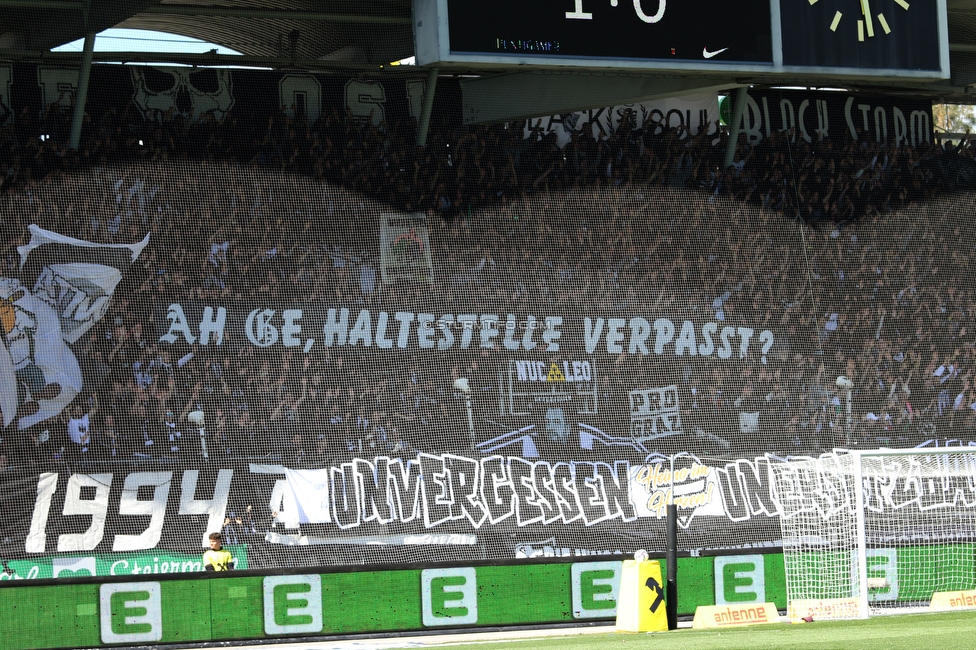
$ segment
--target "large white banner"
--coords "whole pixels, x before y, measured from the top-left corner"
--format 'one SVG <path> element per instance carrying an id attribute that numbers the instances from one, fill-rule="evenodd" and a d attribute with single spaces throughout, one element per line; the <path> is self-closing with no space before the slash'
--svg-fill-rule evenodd
<path id="1" fill-rule="evenodd" d="M 815 471 L 781 465 L 784 459 L 769 455 L 738 459 L 714 465 L 685 452 L 672 459 L 654 453 L 643 462 L 549 462 L 513 456 L 469 456 L 449 454 L 361 458 L 317 469 L 295 469 L 276 464 L 250 464 L 247 471 L 222 469 L 215 476 L 196 470 L 85 474 L 43 473 L 37 477 L 35 502 L 24 549 L 27 554 L 93 551 L 137 551 L 157 548 L 162 540 L 181 539 L 187 550 L 204 547 L 209 533 L 221 529 L 272 544 L 292 546 L 353 545 L 415 546 L 476 545 L 493 533 L 511 541 L 513 551 L 555 536 L 620 548 L 666 518 L 666 505 L 673 499 L 681 529 L 705 532 L 719 543 L 729 534 L 731 524 L 760 520 L 765 528 L 784 511 L 783 503 L 826 522 L 840 509 L 853 507 L 848 494 L 836 488 L 845 478 L 836 461 L 846 452 L 823 454 Z M 958 466 L 956 474 L 932 487 L 925 464 L 945 460 L 912 461 L 897 478 L 871 477 L 865 484 L 865 506 L 873 511 L 975 508 L 974 467 Z M 231 496 L 252 493 L 255 505 L 267 504 L 271 512 L 252 511 L 257 524 L 235 524 Z M 88 530 L 73 532 L 67 521 L 81 515 L 89 518 Z M 774 464 L 787 470 L 772 472 Z"/>
<path id="2" fill-rule="evenodd" d="M 569 142 L 574 131 L 584 135 L 590 135 L 597 140 L 604 140 L 617 131 L 626 116 L 631 116 L 633 128 L 653 127 L 654 133 L 659 133 L 668 128 L 686 128 L 692 136 L 702 131 L 712 133 L 717 128 L 716 123 L 719 118 L 718 98 L 715 93 L 706 92 L 644 102 L 574 112 L 569 114 L 538 117 L 527 119 L 523 127 L 525 138 L 541 138 L 553 132 L 556 136 L 557 147 L 562 148 Z"/>

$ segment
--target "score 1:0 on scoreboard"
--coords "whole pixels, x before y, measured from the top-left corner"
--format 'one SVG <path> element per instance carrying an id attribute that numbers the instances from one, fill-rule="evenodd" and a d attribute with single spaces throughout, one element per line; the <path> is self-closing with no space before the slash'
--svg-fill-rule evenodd
<path id="1" fill-rule="evenodd" d="M 472 0 L 416 0 L 413 14 L 418 65 L 481 67 L 502 69 L 520 66 L 728 73 L 795 73 L 834 76 L 939 79 L 949 77 L 946 0 L 673 0 L 494 0 L 489 3 Z"/>

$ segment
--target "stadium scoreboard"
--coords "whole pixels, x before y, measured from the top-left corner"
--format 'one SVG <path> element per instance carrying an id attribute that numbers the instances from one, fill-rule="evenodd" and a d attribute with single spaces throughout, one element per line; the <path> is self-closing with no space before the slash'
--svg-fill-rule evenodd
<path id="1" fill-rule="evenodd" d="M 834 77 L 949 78 L 949 62 L 946 0 L 669 0 L 492 0 L 416 0 L 413 13 L 418 65 L 494 68 L 590 68 L 728 73 L 813 74 Z"/>

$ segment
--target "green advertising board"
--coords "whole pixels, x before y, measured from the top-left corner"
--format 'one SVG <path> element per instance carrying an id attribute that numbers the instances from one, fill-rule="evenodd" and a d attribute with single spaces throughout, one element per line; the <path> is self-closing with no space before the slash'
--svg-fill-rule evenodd
<path id="1" fill-rule="evenodd" d="M 185 554 L 162 551 L 154 553 L 124 553 L 81 555 L 45 556 L 28 559 L 0 559 L 8 570 L 0 574 L 0 581 L 11 580 L 136 575 L 156 575 L 174 573 L 192 573 L 204 571 L 201 554 Z M 248 569 L 246 545 L 225 546 L 231 553 L 238 570 Z"/>
<path id="2" fill-rule="evenodd" d="M 119 559 L 95 558 L 95 573 L 107 571 L 109 576 L 33 585 L 26 582 L 0 584 L 0 620 L 5 621 L 4 647 L 11 650 L 125 644 L 166 643 L 385 632 L 446 628 L 610 621 L 616 616 L 622 560 L 594 558 L 583 562 L 373 570 L 279 575 L 231 574 L 178 575 L 189 560 L 179 555 L 130 556 L 129 572 L 120 572 Z M 679 614 L 692 614 L 697 606 L 731 602 L 773 602 L 785 609 L 783 563 L 781 554 L 679 558 Z M 69 560 L 48 558 L 30 563 L 38 578 L 52 577 Z M 246 562 L 245 548 L 233 548 L 241 564 Z M 164 557 L 170 568 L 163 571 Z"/>
<path id="3" fill-rule="evenodd" d="M 868 589 L 868 599 L 872 602 L 909 602 L 928 601 L 933 591 L 959 591 L 976 589 L 976 544 L 961 543 L 948 545 L 936 545 L 907 548 L 872 548 L 867 555 L 867 577 L 883 579 L 883 587 Z M 839 578 L 856 575 L 856 554 L 849 551 L 811 551 L 791 557 L 791 568 L 796 576 L 796 582 L 805 586 L 808 599 L 851 597 L 849 582 Z M 825 580 L 823 576 L 835 576 L 834 580 Z"/>

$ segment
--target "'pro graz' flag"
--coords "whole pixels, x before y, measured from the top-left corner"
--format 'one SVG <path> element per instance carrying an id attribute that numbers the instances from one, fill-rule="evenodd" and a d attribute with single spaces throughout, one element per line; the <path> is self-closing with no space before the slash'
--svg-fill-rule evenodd
<path id="1" fill-rule="evenodd" d="M 114 291 L 124 272 L 148 243 L 148 235 L 142 242 L 132 245 L 103 245 L 62 236 L 30 225 L 31 242 L 19 248 L 23 281 L 12 278 L 0 278 L 0 408 L 3 426 L 8 426 L 16 418 L 21 430 L 60 413 L 83 388 L 83 380 L 78 362 L 68 344 L 76 341 L 105 314 Z"/>

